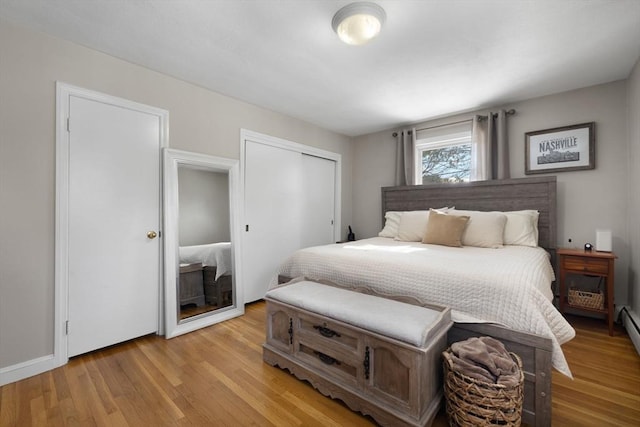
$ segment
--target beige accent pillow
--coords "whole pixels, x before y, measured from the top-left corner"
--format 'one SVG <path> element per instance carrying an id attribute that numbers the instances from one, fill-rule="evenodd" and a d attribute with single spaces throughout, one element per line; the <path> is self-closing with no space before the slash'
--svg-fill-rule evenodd
<path id="1" fill-rule="evenodd" d="M 504 231 L 507 219 L 504 213 L 495 211 L 491 212 L 456 210 L 452 210 L 448 212 L 452 215 L 463 215 L 469 217 L 469 222 L 462 237 L 462 245 L 469 246 L 489 248 L 499 248 L 503 247 Z"/>
<path id="2" fill-rule="evenodd" d="M 395 236 L 395 240 L 411 242 L 420 242 L 422 239 L 425 233 L 429 217 L 429 211 L 411 211 L 403 212 L 400 218 L 397 236 Z"/>
<path id="3" fill-rule="evenodd" d="M 431 210 L 429 214 L 429 217 L 425 234 L 421 243 L 449 246 L 454 247 L 462 247 L 461 239 L 469 220 L 469 216 L 457 215 L 452 215 Z"/>
<path id="4" fill-rule="evenodd" d="M 385 214 L 385 224 L 383 228 L 378 235 L 380 237 L 384 237 L 393 238 L 397 237 L 400 219 L 402 212 L 394 211 L 387 211 Z"/>
<path id="5" fill-rule="evenodd" d="M 539 212 L 536 210 L 523 210 L 519 211 L 514 211 L 504 212 L 507 218 L 507 220 L 504 231 L 504 245 L 518 245 L 536 247 L 538 246 L 538 226 Z"/>

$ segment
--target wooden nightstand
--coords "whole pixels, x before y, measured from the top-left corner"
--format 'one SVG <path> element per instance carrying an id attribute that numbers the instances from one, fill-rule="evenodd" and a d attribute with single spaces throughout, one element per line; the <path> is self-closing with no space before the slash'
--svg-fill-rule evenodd
<path id="1" fill-rule="evenodd" d="M 616 256 L 611 252 L 605 252 L 589 251 L 574 249 L 564 249 L 562 248 L 557 250 L 559 266 L 559 270 L 560 312 L 563 313 L 568 306 L 572 309 L 605 314 L 607 317 L 609 332 L 609 336 L 613 336 L 614 298 L 614 264 Z M 573 304 L 569 304 L 567 283 L 566 280 L 568 274 L 595 276 L 601 277 L 604 283 L 604 307 L 589 307 Z"/>

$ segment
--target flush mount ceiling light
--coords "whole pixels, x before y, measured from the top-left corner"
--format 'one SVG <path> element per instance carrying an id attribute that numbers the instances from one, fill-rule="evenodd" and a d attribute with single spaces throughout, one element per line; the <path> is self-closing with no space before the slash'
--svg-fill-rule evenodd
<path id="1" fill-rule="evenodd" d="M 332 27 L 342 41 L 351 45 L 363 45 L 378 35 L 386 18 L 386 13 L 381 7 L 374 3 L 366 2 L 357 2 L 348 5 L 340 9 L 334 16 L 332 22 Z"/>

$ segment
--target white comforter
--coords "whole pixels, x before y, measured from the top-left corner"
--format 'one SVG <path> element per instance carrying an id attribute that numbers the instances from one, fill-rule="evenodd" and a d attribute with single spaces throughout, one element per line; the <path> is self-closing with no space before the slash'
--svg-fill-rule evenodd
<path id="1" fill-rule="evenodd" d="M 221 276 L 231 274 L 231 242 L 220 242 L 210 244 L 187 246 L 183 246 L 179 247 L 179 260 L 180 264 L 202 263 L 203 266 L 207 266 L 216 267 L 216 280 Z"/>
<path id="2" fill-rule="evenodd" d="M 398 241 L 378 237 L 342 244 L 313 247 L 298 251 L 283 263 L 277 273 L 291 277 L 304 276 L 311 279 L 325 279 L 347 287 L 366 287 L 388 294 L 413 296 L 422 301 L 451 307 L 454 322 L 489 322 L 501 324 L 511 329 L 532 333 L 550 338 L 553 344 L 552 363 L 557 370 L 570 377 L 571 373 L 560 346 L 575 336 L 574 330 L 551 303 L 552 297 L 550 286 L 554 276 L 547 252 L 542 249 L 520 246 L 506 246 L 500 249 L 488 249 L 472 247 L 455 248 Z M 277 280 L 275 276 L 270 285 L 275 287 Z"/>

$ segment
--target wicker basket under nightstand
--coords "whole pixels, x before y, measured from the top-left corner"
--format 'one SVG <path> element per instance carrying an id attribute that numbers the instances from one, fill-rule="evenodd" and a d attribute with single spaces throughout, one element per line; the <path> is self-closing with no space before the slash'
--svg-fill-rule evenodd
<path id="1" fill-rule="evenodd" d="M 604 292 L 600 291 L 596 292 L 592 292 L 571 288 L 568 291 L 568 303 L 571 307 L 591 309 L 604 310 L 604 300 L 605 302 Z"/>

